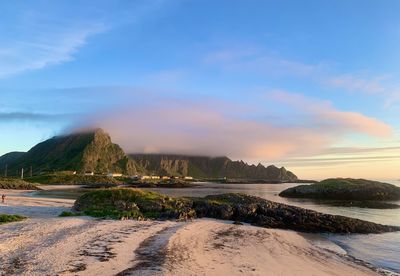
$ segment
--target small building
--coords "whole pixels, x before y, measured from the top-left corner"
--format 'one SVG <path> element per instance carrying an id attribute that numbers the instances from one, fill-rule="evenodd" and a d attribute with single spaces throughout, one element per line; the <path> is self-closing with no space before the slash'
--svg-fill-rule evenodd
<path id="1" fill-rule="evenodd" d="M 108 173 L 107 176 L 110 177 L 122 177 L 122 174 L 120 173 Z"/>
<path id="2" fill-rule="evenodd" d="M 141 177 L 137 175 L 134 175 L 130 177 L 131 179 L 136 181 L 141 179 Z"/>
<path id="3" fill-rule="evenodd" d="M 160 179 L 160 176 L 152 176 L 145 175 L 138 177 L 142 180 L 151 179 Z"/>

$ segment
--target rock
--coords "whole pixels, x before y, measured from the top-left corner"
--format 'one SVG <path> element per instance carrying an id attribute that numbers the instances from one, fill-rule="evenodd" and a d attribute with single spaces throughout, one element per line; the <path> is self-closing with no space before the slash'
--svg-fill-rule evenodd
<path id="1" fill-rule="evenodd" d="M 314 211 L 270 201 L 257 197 L 241 194 L 232 194 L 214 195 L 203 198 L 177 198 L 169 197 L 167 201 L 165 195 L 134 189 L 103 189 L 89 192 L 81 196 L 75 203 L 74 208 L 87 215 L 102 217 L 140 219 L 168 219 L 187 220 L 204 217 L 250 223 L 257 226 L 272 228 L 290 229 L 298 231 L 309 232 L 348 233 L 379 233 L 395 231 L 400 231 L 400 227 L 383 225 L 347 217 L 325 214 Z"/>
<path id="2" fill-rule="evenodd" d="M 315 184 L 307 185 L 301 185 L 284 190 L 279 195 L 283 197 L 304 198 L 322 199 L 343 200 L 370 201 L 393 200 L 400 200 L 400 187 L 390 184 L 362 179 L 340 178 L 334 179 L 327 179 Z"/>

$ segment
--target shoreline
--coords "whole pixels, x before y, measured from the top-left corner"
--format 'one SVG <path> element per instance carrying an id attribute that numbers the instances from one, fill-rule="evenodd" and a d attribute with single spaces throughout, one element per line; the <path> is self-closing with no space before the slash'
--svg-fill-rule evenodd
<path id="1" fill-rule="evenodd" d="M 30 217 L 26 221 L 0 225 L 0 270 L 8 271 L 10 275 L 27 275 L 44 273 L 57 274 L 95 275 L 102 271 L 104 275 L 160 274 L 169 275 L 203 274 L 212 275 L 221 274 L 272 275 L 297 275 L 314 273 L 320 275 L 337 275 L 339 270 L 344 275 L 375 275 L 382 274 L 382 270 L 370 266 L 313 244 L 312 240 L 301 233 L 289 230 L 271 229 L 247 225 L 234 225 L 230 222 L 210 219 L 198 219 L 188 222 L 162 221 L 121 221 L 101 220 L 85 217 L 57 218 L 63 210 L 69 210 L 75 200 L 66 199 L 29 197 L 25 193 L 30 191 L 7 191 L 9 196 L 6 205 L 0 203 L 0 213 L 15 213 Z M 56 259 L 61 254 L 66 258 Z"/>

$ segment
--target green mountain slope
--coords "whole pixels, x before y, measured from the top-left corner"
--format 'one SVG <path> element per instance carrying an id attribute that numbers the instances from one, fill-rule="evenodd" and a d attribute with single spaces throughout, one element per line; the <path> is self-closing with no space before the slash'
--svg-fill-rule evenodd
<path id="1" fill-rule="evenodd" d="M 32 165 L 34 175 L 44 172 L 63 171 L 67 170 L 80 172 L 91 171 L 98 173 L 105 173 L 112 172 L 130 174 L 136 174 L 138 169 L 134 161 L 127 157 L 122 149 L 117 145 L 112 143 L 110 136 L 101 129 L 97 130 L 62 136 L 57 136 L 40 143 L 35 146 L 26 153 L 18 156 L 12 153 L 11 158 L 9 154 L 0 158 L 0 166 L 4 168 L 8 162 L 8 167 L 9 175 L 15 174 L 22 168 L 28 171 Z"/>

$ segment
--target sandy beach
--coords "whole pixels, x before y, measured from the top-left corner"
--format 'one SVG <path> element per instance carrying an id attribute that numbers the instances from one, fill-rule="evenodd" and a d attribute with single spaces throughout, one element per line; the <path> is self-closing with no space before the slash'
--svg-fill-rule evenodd
<path id="1" fill-rule="evenodd" d="M 314 245 L 302 235 L 292 231 L 268 229 L 246 225 L 234 225 L 230 222 L 207 219 L 201 219 L 188 222 L 162 221 L 131 221 L 99 220 L 87 217 L 77 217 L 61 218 L 57 215 L 72 206 L 74 201 L 66 199 L 36 198 L 27 196 L 27 191 L 7 191 L 7 204 L 0 204 L 0 213 L 21 214 L 29 217 L 26 221 L 0 225 L 0 275 L 222 275 L 377 275 L 375 271 L 351 261 L 345 257 Z"/>

